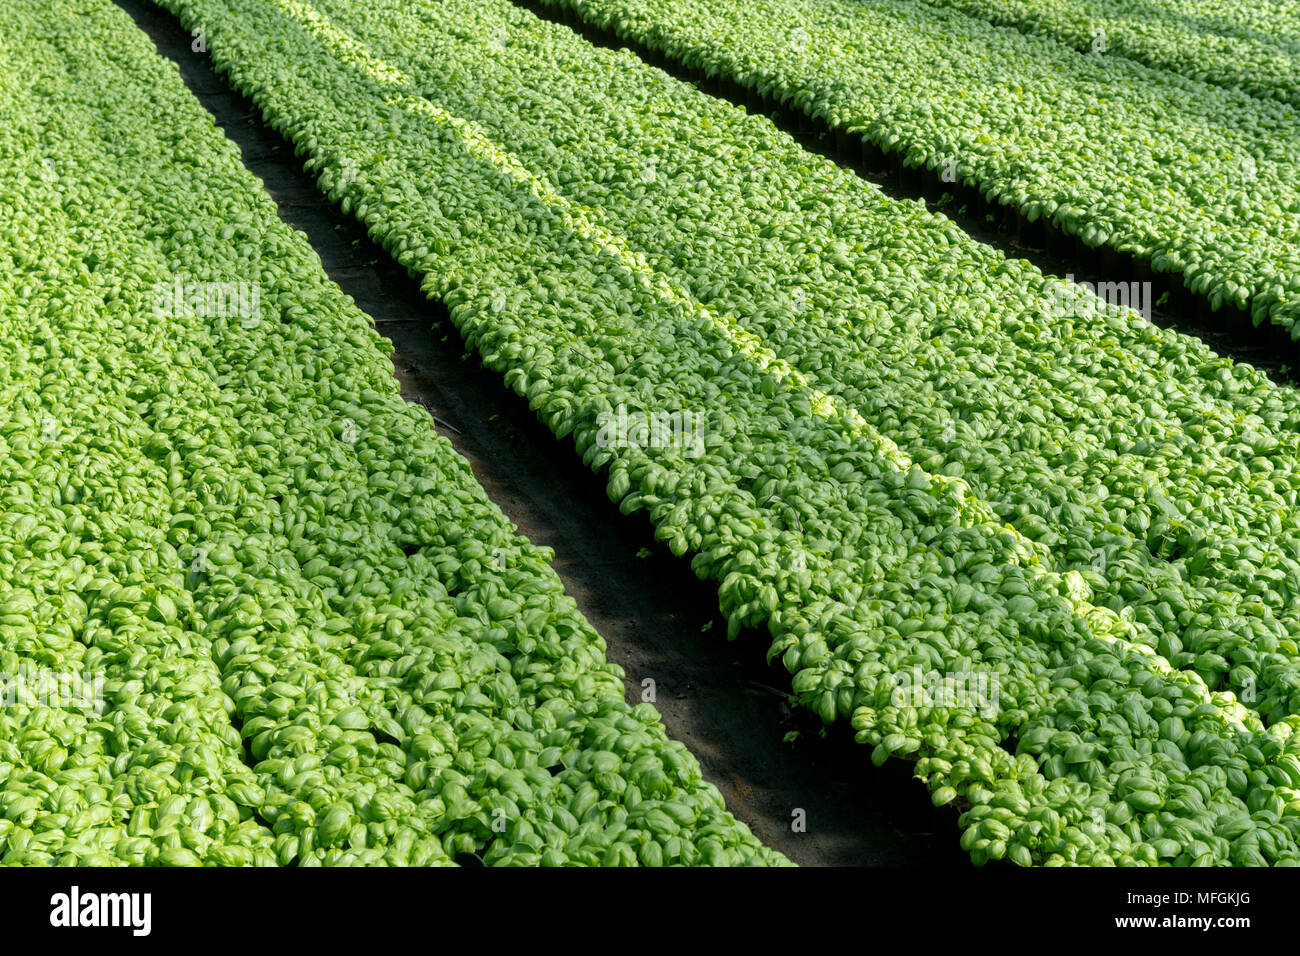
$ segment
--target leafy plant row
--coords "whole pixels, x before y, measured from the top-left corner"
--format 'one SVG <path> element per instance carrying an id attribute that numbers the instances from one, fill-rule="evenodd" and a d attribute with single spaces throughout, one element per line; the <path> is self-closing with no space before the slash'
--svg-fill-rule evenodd
<path id="1" fill-rule="evenodd" d="M 879 308 L 861 288 L 860 275 L 874 263 L 849 252 L 842 273 L 823 276 L 816 294 L 794 287 L 807 275 L 773 243 L 754 242 L 750 220 L 773 215 L 762 193 L 708 200 L 704 227 L 689 219 L 673 225 L 672 161 L 690 168 L 693 158 L 660 144 L 675 137 L 647 133 L 635 146 L 641 170 L 657 169 L 664 185 L 629 176 L 629 187 L 609 189 L 619 170 L 591 177 L 608 144 L 599 138 L 605 102 L 577 103 L 581 84 L 571 81 L 573 98 L 552 99 L 544 108 L 516 104 L 506 131 L 512 148 L 550 162 L 540 175 L 574 193 L 586 178 L 602 192 L 582 191 L 580 201 L 648 248 L 666 237 L 702 275 L 694 293 L 731 284 L 729 277 L 743 267 L 754 285 L 792 290 L 783 299 L 801 299 L 798 312 L 754 317 L 765 337 L 779 337 L 800 352 L 800 370 L 829 393 L 852 396 L 856 408 L 908 435 L 907 453 L 941 461 L 948 453 L 999 514 L 1048 542 L 1059 564 L 1088 574 L 1116 609 L 1133 604 L 1144 623 L 1196 641 L 1170 652 L 1183 664 L 1193 663 L 1214 688 L 1257 689 L 1260 667 L 1249 635 L 1261 622 L 1235 614 L 1232 605 L 1262 596 L 1270 640 L 1284 640 L 1296 622 L 1285 600 L 1290 587 L 1269 588 L 1267 575 L 1297 571 L 1277 537 L 1277 516 L 1288 508 L 1289 489 L 1249 488 L 1234 481 L 1243 457 L 1268 446 L 1220 409 L 1210 432 L 1201 431 L 1206 412 L 1194 389 L 1150 386 L 1145 367 L 1121 373 L 1118 381 L 1089 380 L 1115 395 L 1094 402 L 1116 410 L 1099 412 L 1098 435 L 1079 434 L 1070 390 L 1058 387 L 1068 375 L 1051 367 L 1057 359 L 992 326 L 945 332 L 945 347 L 927 361 L 922 395 L 889 386 L 895 365 L 921 357 L 925 343 L 905 339 L 886 368 L 844 361 L 844 354 L 864 354 L 875 345 L 875 329 L 857 335 L 827 322 L 835 309 Z M 420 31 L 418 10 L 404 23 L 399 12 L 377 9 L 375 23 L 427 58 L 421 76 L 454 54 Z M 571 140 L 563 157 L 554 155 L 549 132 L 562 117 L 576 115 L 595 133 L 590 148 Z M 1273 550 L 1248 561 L 1249 574 L 1226 580 L 1213 547 Z M 1262 710 L 1276 718 L 1291 709 L 1290 693 L 1274 672 L 1265 681 Z M 503 65 L 499 78 L 532 76 L 545 57 L 520 52 L 521 60 Z M 1240 637 L 1200 635 L 1212 619 L 1176 621 L 1167 600 L 1182 614 L 1201 610 Z M 747 316 L 754 306 L 723 288 L 712 301 Z M 1143 398 L 1175 405 L 1157 434 Z M 1213 510 L 1198 503 L 1209 478 L 1229 489 Z M 1009 379 L 1027 378 L 1008 401 L 1006 380 L 979 375 L 985 359 Z M 1268 469 L 1285 473 L 1292 459 L 1286 449 L 1276 449 Z M 959 426 L 963 435 L 984 435 L 989 445 L 971 450 L 956 438 Z M 1019 422 L 1026 399 L 1048 413 L 1029 423 Z M 784 198 L 805 188 L 792 179 L 768 194 Z M 661 261 L 658 269 L 687 283 L 697 277 Z M 828 356 L 808 353 L 831 347 L 837 356 L 834 374 L 824 374 Z M 916 308 L 916 302 L 900 299 L 888 303 L 898 312 Z M 1088 446 L 1087 469 L 1074 467 L 1083 442 Z M 1018 292 L 1021 299 L 1048 298 L 1047 289 Z M 932 312 L 946 290 L 941 282 L 926 310 Z M 824 524 L 827 515 L 811 513 L 803 521 Z M 1269 654 L 1265 661 L 1286 664 L 1286 655 Z M 787 496 L 777 508 L 786 509 L 799 499 Z M 1131 455 L 1145 443 L 1155 452 Z M 1193 374 L 1217 375 L 1215 365 Z M 929 430 L 908 424 L 928 419 Z M 960 353 L 979 347 L 978 359 Z M 1198 588 L 1215 589 L 1211 601 Z M 1169 361 L 1161 354 L 1149 366 Z"/>
<path id="2" fill-rule="evenodd" d="M 736 317 L 815 385 L 891 436 L 914 461 L 966 480 L 1002 521 L 1012 523 L 1044 547 L 1057 567 L 1086 574 L 1098 603 L 1131 613 L 1165 638 L 1161 651 L 1179 666 L 1194 668 L 1211 688 L 1246 692 L 1247 704 L 1271 721 L 1297 710 L 1300 662 L 1283 644 L 1300 631 L 1300 524 L 1292 517 L 1297 493 L 1294 395 L 1267 387 L 1259 376 L 1224 364 L 1191 340 L 1167 335 L 1086 301 L 1079 316 L 1053 315 L 1054 282 L 909 213 L 901 230 L 898 205 L 882 203 L 874 191 L 841 174 L 810 184 L 803 152 L 763 142 L 763 162 L 737 155 L 740 176 L 717 159 L 718 141 L 771 140 L 735 111 L 720 106 L 707 112 L 709 125 L 728 131 L 716 140 L 693 133 L 698 109 L 665 126 L 629 126 L 609 104 L 641 100 L 641 71 L 624 71 L 607 86 L 584 82 L 585 45 L 533 44 L 522 39 L 476 67 L 493 88 L 438 93 L 439 105 L 462 113 L 494 111 L 490 130 L 556 194 L 563 194 L 646 256 L 646 263 L 696 300 Z M 477 56 L 426 25 L 428 9 L 319 0 L 318 5 L 388 61 L 410 69 L 427 86 L 459 86 L 456 75 Z M 774 486 L 778 514 L 792 510 L 800 527 L 833 534 L 853 517 L 807 506 L 798 487 Z M 649 116 L 679 111 L 680 86 L 636 108 Z M 1231 398 L 1242 378 L 1268 403 L 1206 400 Z M 1258 434 L 1241 415 L 1261 412 L 1283 435 Z M 529 21 L 501 8 L 507 19 L 484 15 L 486 32 Z M 553 130 L 577 119 L 579 129 L 556 151 Z M 907 274 L 891 259 L 898 250 L 926 267 Z M 956 279 L 976 269 L 989 276 L 982 284 Z M 956 293 L 975 298 L 974 308 L 954 309 Z M 538 76 L 545 78 L 546 97 L 530 94 Z"/>
<path id="3" fill-rule="evenodd" d="M 1169 0 L 1139 5 L 1116 0 L 1088 0 L 1082 4 L 1052 0 L 924 0 L 933 5 L 1049 37 L 1088 54 L 1124 56 L 1153 67 L 1170 70 L 1194 80 L 1232 88 L 1300 107 L 1300 5 L 1290 2 L 1269 4 L 1263 7 L 1212 0 Z"/>
<path id="4" fill-rule="evenodd" d="M 965 844 L 977 862 L 1006 856 L 1020 863 L 1295 862 L 1298 726 L 1278 681 L 1264 720 L 1230 690 L 1208 648 L 1250 654 L 1229 630 L 1208 633 L 1191 661 L 1172 642 L 1241 605 L 1292 607 L 1286 591 L 1242 592 L 1237 562 L 1293 560 L 1283 543 L 1265 559 L 1265 536 L 1294 536 L 1294 526 L 1269 507 L 1294 495 L 1285 471 L 1296 452 L 1294 395 L 1128 313 L 1094 308 L 1078 321 L 1046 314 L 1052 280 L 979 246 L 918 206 L 889 202 L 860 180 L 802 152 L 768 123 L 711 100 L 620 53 L 597 50 L 504 2 L 351 5 L 297 0 L 168 0 L 189 29 L 205 29 L 214 61 L 319 172 L 321 186 L 450 308 L 466 339 L 590 466 L 607 470 L 610 495 L 627 511 L 648 509 L 658 536 L 718 585 L 731 634 L 765 624 L 803 702 L 828 720 L 849 719 L 876 759 L 908 755 L 940 801 L 967 799 Z M 1199 549 L 1192 606 L 1175 610 L 1163 593 L 1139 620 L 1144 572 L 1190 587 L 1174 554 L 1161 552 L 1173 500 L 1187 503 L 1188 550 L 1205 511 L 1246 536 L 1229 558 Z M 992 676 L 1000 692 L 992 712 L 899 692 L 899 677 L 916 669 Z M 602 440 L 602 424 L 615 409 L 641 414 L 695 411 L 701 443 Z M 1117 556 L 1103 572 L 1059 547 L 1063 531 Z M 1137 492 L 1135 467 L 1153 493 L 1104 505 L 1111 484 Z M 1269 647 L 1269 664 L 1291 669 L 1297 650 L 1287 639 Z M 1025 450 L 1041 475 L 1005 455 Z M 1060 512 L 1035 516 L 1039 500 Z"/>
<path id="5" fill-rule="evenodd" d="M 652 706 L 624 703 L 622 675 L 549 566 L 551 553 L 517 536 L 452 448 L 398 392 L 385 339 L 325 275 L 307 240 L 279 221 L 275 207 L 171 67 L 109 0 L 54 0 L 0 8 L 2 216 L 0 251 L 0 390 L 9 412 L 0 428 L 0 654 L 4 677 L 31 674 L 0 712 L 0 854 L 6 864 L 449 865 L 468 852 L 490 864 L 785 863 L 736 821 L 683 745 L 668 740 Z M 40 673 L 103 681 L 88 698 L 40 688 Z"/>
<path id="6" fill-rule="evenodd" d="M 1271 319 L 1300 339 L 1296 321 L 1300 290 L 1300 186 L 1290 168 L 1300 137 L 1296 108 L 1156 70 L 1123 58 L 1083 56 L 1053 39 L 1020 33 L 915 0 L 718 0 L 680 5 L 636 0 L 544 0 L 548 5 L 572 9 L 586 21 L 656 50 L 689 67 L 735 82 L 901 156 L 906 165 L 931 169 L 1020 211 L 1032 222 L 1041 218 L 1092 247 L 1105 246 L 1149 260 L 1156 273 L 1181 273 L 1186 284 L 1218 308 L 1226 302 L 1249 312 L 1257 325 Z"/>

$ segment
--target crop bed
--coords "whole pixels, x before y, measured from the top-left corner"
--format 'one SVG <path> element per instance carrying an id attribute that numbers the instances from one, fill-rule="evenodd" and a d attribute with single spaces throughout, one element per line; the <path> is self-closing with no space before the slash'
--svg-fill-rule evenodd
<path id="1" fill-rule="evenodd" d="M 895 753 L 914 759 L 938 801 L 967 800 L 965 845 L 977 862 L 1005 856 L 1020 863 L 1294 863 L 1300 740 L 1294 743 L 1295 395 L 1183 338 L 1091 301 L 1074 317 L 1048 312 L 1056 281 L 974 243 L 945 221 L 898 202 L 804 151 L 765 122 L 703 96 L 622 54 L 600 51 L 506 3 L 172 2 L 188 28 L 204 29 L 214 62 L 300 149 L 326 189 L 447 306 L 470 345 L 607 479 L 623 510 L 648 510 L 661 538 L 717 584 L 731 632 L 765 625 L 802 701 L 829 722 L 848 719 L 879 761 Z M 997 675 L 1001 706 L 988 716 L 906 698 L 891 678 L 917 667 Z M 640 415 L 698 413 L 701 423 L 686 442 L 602 441 L 603 422 L 619 408 Z"/>
<path id="2" fill-rule="evenodd" d="M 1300 865 L 1300 394 L 1149 319 L 1125 285 L 1097 295 L 972 236 L 922 202 L 901 201 L 737 102 L 774 104 L 1300 341 L 1299 48 L 1292 0 L 1268 17 L 1212 0 L 148 0 L 303 164 L 297 202 L 307 195 L 318 230 L 309 238 L 280 219 L 277 186 L 262 184 L 175 66 L 113 0 L 0 4 L 0 862 L 13 865 L 788 865 L 809 812 L 758 797 L 674 715 L 673 733 L 698 746 L 711 771 L 669 734 L 596 627 L 626 600 L 648 627 L 648 590 L 629 599 L 595 593 L 630 579 L 595 573 L 545 546 L 584 547 L 494 504 L 502 474 L 561 495 L 605 491 L 604 521 L 660 543 L 633 557 L 697 577 L 678 600 L 717 602 L 721 634 L 673 631 L 642 641 L 630 659 L 689 640 L 712 681 L 727 669 L 787 715 L 748 726 L 741 710 L 694 724 L 821 738 L 833 785 L 925 787 L 953 843 L 977 865 Z M 406 397 L 428 397 L 379 325 L 332 278 L 314 246 L 322 220 L 365 232 L 365 254 L 406 272 L 404 350 L 445 331 L 482 362 L 475 378 L 447 374 L 471 437 Z M 482 462 L 513 451 L 491 408 L 529 419 L 530 432 L 510 466 Z M 587 37 L 625 36 L 637 49 L 607 49 Z M 702 89 L 645 63 L 649 50 Z"/>
<path id="3" fill-rule="evenodd" d="M 1145 260 L 1156 273 L 1180 273 L 1189 290 L 1206 296 L 1215 310 L 1226 304 L 1247 312 L 1255 324 L 1276 322 L 1300 339 L 1295 321 L 1300 281 L 1300 192 L 1288 158 L 1300 144 L 1296 107 L 1145 66 L 1123 57 L 1086 55 L 1054 38 L 1020 32 L 917 0 L 721 0 L 683 4 L 632 0 L 538 0 L 666 55 L 677 63 L 735 83 L 899 156 L 908 165 L 933 170 L 1023 214 L 1031 223 L 1041 219 L 1092 248 L 1107 248 Z"/>
<path id="4" fill-rule="evenodd" d="M 993 23 L 1047 36 L 1088 54 L 1118 55 L 1197 80 L 1300 106 L 1300 4 L 1287 0 L 1258 5 L 1211 0 L 1159 0 L 1139 5 L 1123 0 L 1086 0 L 1080 3 L 1063 0 L 924 0 L 937 7 L 950 8 Z"/>
<path id="5" fill-rule="evenodd" d="M 105 0 L 56 0 L 36 9 L 0 6 L 1 164 L 15 172 L 0 195 L 7 230 L 0 248 L 0 381 L 10 413 L 0 431 L 0 620 L 4 674 L 33 675 L 0 714 L 0 851 L 6 864 L 447 864 L 473 857 L 489 864 L 784 863 L 730 815 L 686 748 L 667 739 L 653 707 L 626 705 L 620 674 L 548 565 L 552 554 L 519 537 L 422 410 L 401 400 L 384 339 L 326 276 L 306 239 L 286 226 L 233 147 L 123 12 Z M 86 694 L 52 693 L 36 676 L 87 677 Z"/>

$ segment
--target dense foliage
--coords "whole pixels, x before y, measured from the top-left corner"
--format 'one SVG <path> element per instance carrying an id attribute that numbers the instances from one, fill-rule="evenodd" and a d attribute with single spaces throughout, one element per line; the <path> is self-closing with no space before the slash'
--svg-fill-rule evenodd
<path id="1" fill-rule="evenodd" d="M 940 801 L 967 800 L 965 844 L 977 862 L 1006 856 L 1020 863 L 1298 862 L 1295 606 L 1300 584 L 1295 394 L 1129 312 L 1092 305 L 1074 317 L 1050 312 L 1056 281 L 972 242 L 945 220 L 898 202 L 799 148 L 765 121 L 711 100 L 620 52 L 601 51 L 505 2 L 166 0 L 190 28 L 204 28 L 214 62 L 300 150 L 326 190 L 449 307 L 466 338 L 592 467 L 603 468 L 624 511 L 647 509 L 661 538 L 716 582 L 731 631 L 765 625 L 802 701 L 829 721 L 848 719 L 877 758 L 908 755 Z M 600 421 L 614 410 L 699 413 L 704 448 L 598 441 Z M 999 701 L 991 712 L 898 692 L 898 676 L 916 669 L 996 676 Z"/>
<path id="2" fill-rule="evenodd" d="M 1149 260 L 1154 271 L 1180 273 L 1193 291 L 1206 294 L 1215 309 L 1226 301 L 1248 311 L 1257 325 L 1270 318 L 1300 338 L 1300 185 L 1292 159 L 1300 148 L 1300 116 L 1295 107 L 1202 83 L 1113 56 L 1087 56 L 1048 37 L 1033 36 L 912 0 L 545 0 L 714 76 L 724 76 L 901 155 L 910 166 L 927 166 L 1022 212 L 1031 221 L 1043 218 L 1092 247 L 1105 245 Z"/>
<path id="3" fill-rule="evenodd" d="M 451 864 L 460 853 L 478 853 L 487 864 L 785 863 L 731 816 L 684 746 L 668 740 L 651 705 L 627 706 L 620 672 L 549 566 L 550 553 L 518 536 L 423 410 L 400 398 L 385 339 L 327 277 L 306 239 L 287 227 L 237 152 L 125 14 L 107 0 L 50 0 L 38 6 L 0 4 L 0 165 L 9 172 L 0 187 L 0 396 L 0 660 L 5 676 L 43 672 L 102 678 L 102 696 L 70 697 L 24 684 L 0 713 L 0 851 L 6 864 Z M 259 293 L 213 296 L 230 285 Z"/>
<path id="4" fill-rule="evenodd" d="M 1195 79 L 1300 106 L 1300 4 L 1287 0 L 1260 5 L 1219 0 L 1020 0 L 924 0 L 936 6 L 951 8 L 978 18 L 1051 37 L 1084 52 L 1125 57 Z"/>

